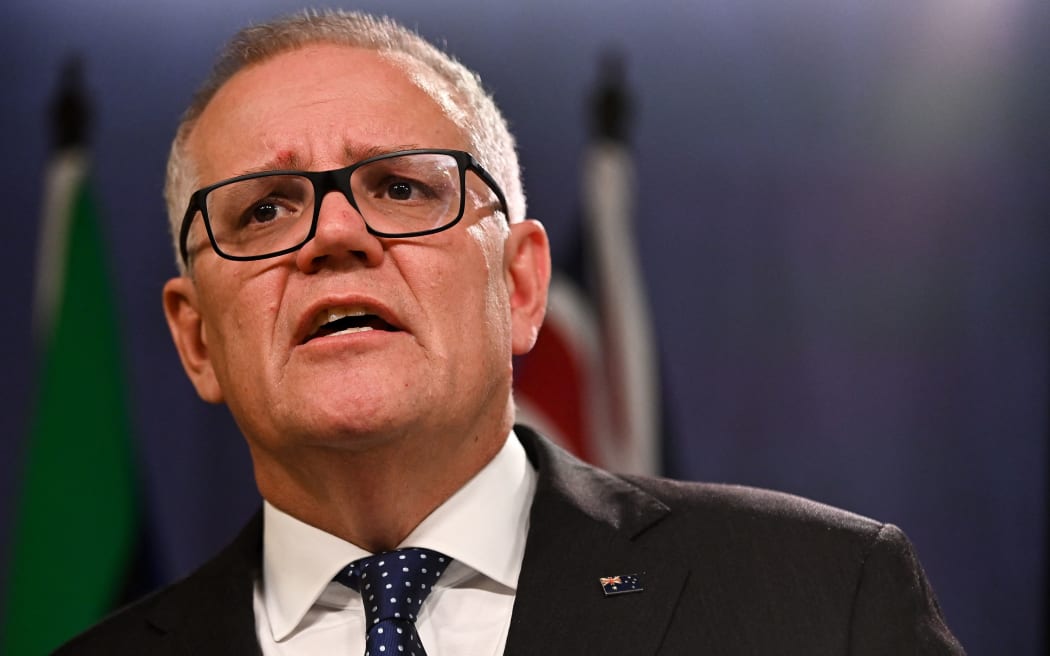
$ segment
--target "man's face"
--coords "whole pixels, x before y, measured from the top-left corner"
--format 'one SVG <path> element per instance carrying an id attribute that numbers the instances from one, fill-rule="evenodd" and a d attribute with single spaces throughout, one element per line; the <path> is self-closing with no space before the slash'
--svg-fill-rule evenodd
<path id="1" fill-rule="evenodd" d="M 493 212 L 493 194 L 470 173 L 463 221 L 447 231 L 415 239 L 380 239 L 368 233 L 362 219 L 344 197 L 334 192 L 323 199 L 316 236 L 296 253 L 256 262 L 227 261 L 211 251 L 198 216 L 189 239 L 194 278 L 173 279 L 165 289 L 165 307 L 184 364 L 203 399 L 227 403 L 253 448 L 274 451 L 305 446 L 360 448 L 398 435 L 482 432 L 507 416 L 511 352 L 528 350 L 543 313 L 518 316 L 522 292 L 541 285 L 519 281 L 514 268 L 536 256 L 522 257 L 517 244 L 546 248 L 541 228 L 533 222 L 515 224 L 508 232 L 503 215 Z M 406 65 L 369 50 L 320 45 L 286 53 L 237 73 L 212 99 L 192 132 L 187 146 L 203 185 L 251 171 L 285 168 L 320 170 L 338 168 L 378 153 L 413 148 L 470 149 L 468 140 L 436 102 L 413 82 Z M 372 329 L 327 333 L 317 327 L 332 315 L 366 314 L 360 322 Z"/>

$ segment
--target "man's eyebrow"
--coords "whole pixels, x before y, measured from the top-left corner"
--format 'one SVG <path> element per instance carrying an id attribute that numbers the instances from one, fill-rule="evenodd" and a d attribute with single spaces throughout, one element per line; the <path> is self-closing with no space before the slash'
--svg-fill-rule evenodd
<path id="1" fill-rule="evenodd" d="M 296 151 L 286 150 L 278 153 L 278 154 L 259 165 L 242 170 L 238 175 L 245 175 L 280 170 L 300 170 L 304 163 Z"/>
<path id="2" fill-rule="evenodd" d="M 413 144 L 407 144 L 388 146 L 373 146 L 362 149 L 348 144 L 344 149 L 344 155 L 345 159 L 348 163 L 357 162 L 387 154 L 407 150 L 419 149 L 420 146 Z"/>
<path id="3" fill-rule="evenodd" d="M 281 152 L 259 165 L 242 170 L 238 175 L 245 175 L 280 170 L 307 170 L 303 159 L 294 151 L 288 150 Z M 349 164 L 391 153 L 407 150 L 419 149 L 419 145 L 411 144 L 405 145 L 381 146 L 371 146 L 363 149 L 352 145 L 344 146 L 344 160 Z"/>

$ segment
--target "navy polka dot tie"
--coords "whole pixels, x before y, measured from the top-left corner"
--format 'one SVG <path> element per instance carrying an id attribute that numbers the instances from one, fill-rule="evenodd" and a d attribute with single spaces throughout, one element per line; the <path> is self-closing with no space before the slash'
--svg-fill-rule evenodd
<path id="1" fill-rule="evenodd" d="M 408 548 L 376 555 L 353 562 L 333 579 L 360 592 L 364 604 L 367 636 L 365 656 L 426 656 L 414 624 L 420 607 L 451 560 L 443 554 L 423 548 Z"/>

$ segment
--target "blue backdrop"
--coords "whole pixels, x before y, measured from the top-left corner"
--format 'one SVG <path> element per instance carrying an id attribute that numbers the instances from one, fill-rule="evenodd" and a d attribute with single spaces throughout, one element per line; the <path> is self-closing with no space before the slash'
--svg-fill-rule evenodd
<path id="1" fill-rule="evenodd" d="M 578 164 L 587 132 L 585 106 L 602 50 L 614 45 L 626 53 L 636 108 L 633 142 L 639 169 L 638 242 L 666 370 L 667 400 L 676 431 L 668 449 L 673 476 L 773 486 L 900 524 L 916 544 L 954 630 L 973 654 L 1044 654 L 1050 276 L 1047 225 L 1047 3 L 1037 0 L 706 0 L 702 2 L 405 0 L 356 2 L 353 7 L 389 13 L 438 41 L 482 74 L 508 116 L 520 143 L 531 210 L 551 231 L 556 260 L 566 257 L 578 205 Z M 114 259 L 142 475 L 164 577 L 183 575 L 231 536 L 258 503 L 245 448 L 225 411 L 200 404 L 182 373 L 162 319 L 159 287 L 174 270 L 160 193 L 167 150 L 178 116 L 223 40 L 244 23 L 293 10 L 298 5 L 272 0 L 133 2 L 126 0 L 6 0 L 2 7 L 4 80 L 2 174 L 7 235 L 0 265 L 8 296 L 0 350 L 6 373 L 0 380 L 0 562 L 7 562 L 12 504 L 32 388 L 30 317 L 33 262 L 48 141 L 46 111 L 64 57 L 81 52 L 95 109 L 95 177 Z"/>

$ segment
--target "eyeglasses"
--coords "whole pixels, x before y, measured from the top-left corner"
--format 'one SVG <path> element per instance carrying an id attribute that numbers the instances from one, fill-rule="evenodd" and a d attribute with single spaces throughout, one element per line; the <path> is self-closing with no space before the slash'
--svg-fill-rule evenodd
<path id="1" fill-rule="evenodd" d="M 494 178 L 467 151 L 427 149 L 399 151 L 366 159 L 344 168 L 317 172 L 279 170 L 241 175 L 200 189 L 192 195 L 180 229 L 180 247 L 183 264 L 189 263 L 187 239 L 194 216 L 201 213 L 213 250 L 223 258 L 241 261 L 257 260 L 283 255 L 299 249 L 315 236 L 322 199 L 331 191 L 340 191 L 361 216 L 369 232 L 379 237 L 411 238 L 436 233 L 450 228 L 461 220 L 465 205 L 466 171 L 472 171 L 494 192 L 504 215 L 508 216 L 505 196 Z"/>

